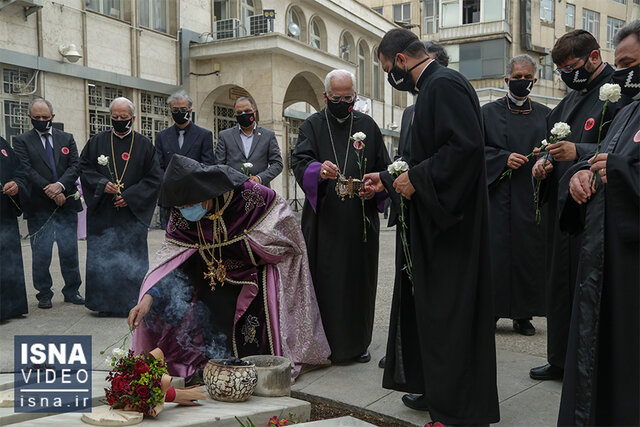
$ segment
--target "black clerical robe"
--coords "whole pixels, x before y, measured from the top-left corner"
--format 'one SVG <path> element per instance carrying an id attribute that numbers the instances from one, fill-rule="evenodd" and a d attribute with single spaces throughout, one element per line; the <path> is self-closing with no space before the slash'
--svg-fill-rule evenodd
<path id="1" fill-rule="evenodd" d="M 598 177 L 598 191 L 585 205 L 578 205 L 569 194 L 569 182 L 574 173 L 582 169 L 588 169 L 590 154 L 585 156 L 564 176 L 560 185 L 560 225 L 563 230 L 574 233 L 582 231 L 582 242 L 577 276 L 579 285 L 574 299 L 559 418 L 559 425 L 640 425 L 640 302 L 640 271 L 638 264 L 640 251 L 640 102 L 636 101 L 621 110 L 612 123 L 600 152 L 608 153 L 606 168 L 607 184 L 602 183 Z"/>
<path id="2" fill-rule="evenodd" d="M 393 310 L 415 316 L 417 327 L 402 331 L 401 337 L 390 327 L 388 343 L 395 346 L 395 351 L 387 354 L 383 383 L 385 388 L 424 394 L 432 419 L 447 424 L 487 424 L 499 421 L 496 374 L 493 307 L 490 270 L 487 209 L 488 203 L 485 167 L 482 117 L 475 90 L 462 75 L 431 61 L 417 83 L 420 90 L 416 103 L 410 147 L 409 178 L 415 189 L 409 205 L 409 230 L 413 271 L 414 297 L 393 302 Z M 404 376 L 397 371 L 401 366 L 404 370 Z M 403 360 L 390 360 L 390 355 Z"/>
<path id="3" fill-rule="evenodd" d="M 366 201 L 364 209 L 367 217 L 367 241 L 363 242 L 363 208 L 359 197 L 340 199 L 335 191 L 336 181 L 322 179 L 320 173 L 322 161 L 328 160 L 336 164 L 346 177 L 360 178 L 360 171 L 356 162 L 356 151 L 349 137 L 358 131 L 366 134 L 364 153 L 366 160 L 365 173 L 384 169 L 390 162 L 379 128 L 371 117 L 356 111 L 353 112 L 353 125 L 350 119 L 341 124 L 325 109 L 310 116 L 300 127 L 298 140 L 292 156 L 292 163 L 297 181 L 306 193 L 302 217 L 302 228 L 307 246 L 311 273 L 323 324 L 331 350 L 331 361 L 345 361 L 356 357 L 366 351 L 371 341 L 373 327 L 378 268 L 379 226 L 378 210 L 383 209 L 378 196 Z M 328 125 L 335 145 L 335 157 L 333 150 Z"/>
<path id="4" fill-rule="evenodd" d="M 28 312 L 21 246 L 17 217 L 22 214 L 20 199 L 28 193 L 26 186 L 28 181 L 26 173 L 22 167 L 18 158 L 6 140 L 0 137 L 0 321 L 19 316 Z M 11 197 L 1 192 L 4 185 L 13 180 L 19 187 L 19 193 Z"/>
<path id="5" fill-rule="evenodd" d="M 507 160 L 513 152 L 527 156 L 546 136 L 546 116 L 551 111 L 548 107 L 528 99 L 519 107 L 506 96 L 482 107 L 485 133 L 485 154 L 489 192 L 489 222 L 495 318 L 526 319 L 545 314 L 544 293 L 544 272 L 539 267 L 539 258 L 544 252 L 542 226 L 535 225 L 535 208 L 533 202 L 533 189 L 530 171 L 537 158 L 530 158 L 528 162 L 512 172 L 511 177 L 499 178 L 508 169 Z"/>
<path id="6" fill-rule="evenodd" d="M 541 201 L 544 205 L 542 212 L 542 221 L 546 223 L 545 254 L 547 321 L 547 357 L 550 364 L 558 368 L 564 367 L 568 333 L 571 315 L 571 308 L 575 286 L 580 244 L 580 237 L 568 235 L 560 230 L 558 224 L 558 182 L 575 161 L 558 162 L 551 160 L 555 169 L 541 183 Z M 552 111 L 547 118 L 547 136 L 556 122 L 564 122 L 570 125 L 572 134 L 565 140 L 575 143 L 578 158 L 595 151 L 604 102 L 599 100 L 599 91 L 601 86 L 609 82 L 614 70 L 607 64 L 598 76 L 582 91 L 571 91 Z M 622 97 L 617 103 L 609 103 L 604 118 L 604 123 L 611 121 L 619 109 L 629 102 L 628 98 Z M 602 139 L 606 136 L 609 125 L 604 125 L 602 132 Z"/>
<path id="7" fill-rule="evenodd" d="M 81 181 L 85 200 L 87 204 L 87 253 L 86 276 L 86 307 L 95 311 L 124 315 L 136 304 L 140 286 L 148 267 L 147 231 L 152 217 L 158 196 L 162 174 L 151 140 L 134 131 L 122 139 L 109 130 L 97 134 L 89 140 L 81 155 Z M 115 183 L 119 178 L 122 184 L 121 195 L 129 206 L 118 208 L 114 206 L 114 195 L 103 192 L 107 182 Z M 100 155 L 108 156 L 108 167 L 97 164 Z"/>

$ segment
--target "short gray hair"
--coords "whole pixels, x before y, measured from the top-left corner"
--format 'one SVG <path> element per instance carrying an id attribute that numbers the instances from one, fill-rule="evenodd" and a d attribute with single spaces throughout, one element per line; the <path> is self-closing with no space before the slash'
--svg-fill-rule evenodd
<path id="1" fill-rule="evenodd" d="M 331 80 L 336 77 L 347 76 L 351 77 L 353 91 L 355 92 L 356 88 L 356 79 L 354 74 L 346 70 L 340 69 L 335 69 L 330 72 L 326 75 L 324 84 L 325 88 L 325 93 L 329 93 L 331 88 Z"/>
<path id="2" fill-rule="evenodd" d="M 433 41 L 427 41 L 423 43 L 425 47 L 426 51 L 428 55 L 433 57 L 433 59 L 441 65 L 447 67 L 449 63 L 450 59 L 445 47 Z"/>
<path id="3" fill-rule="evenodd" d="M 127 103 L 129 107 L 131 116 L 135 116 L 135 106 L 132 101 L 125 97 L 119 97 L 114 99 L 113 99 L 109 105 L 109 110 L 111 114 L 113 106 L 113 105 L 118 102 L 119 102 L 123 101 Z"/>
<path id="4" fill-rule="evenodd" d="M 170 108 L 172 106 L 171 105 L 174 101 L 185 100 L 189 103 L 189 108 L 191 108 L 193 104 L 193 102 L 190 96 L 184 91 L 179 91 L 167 97 L 167 104 Z"/>
<path id="5" fill-rule="evenodd" d="M 48 107 L 51 115 L 55 114 L 54 113 L 52 104 L 47 100 L 43 98 L 35 98 L 29 103 L 28 108 L 28 113 L 31 114 L 31 112 L 33 105 L 40 102 L 45 103 Z"/>
<path id="6" fill-rule="evenodd" d="M 244 101 L 248 101 L 250 103 L 253 110 L 257 110 L 256 106 L 254 102 L 251 98 L 243 96 L 237 98 L 234 103 L 234 110 L 238 102 Z"/>
<path id="7" fill-rule="evenodd" d="M 537 64 L 535 60 L 530 55 L 526 54 L 523 54 L 512 57 L 509 61 L 506 68 L 506 76 L 510 76 L 513 70 L 513 66 L 517 63 L 528 64 L 532 65 L 533 70 L 534 77 L 537 71 Z"/>
<path id="8" fill-rule="evenodd" d="M 621 28 L 616 34 L 614 38 L 614 46 L 616 47 L 623 39 L 627 38 L 630 34 L 635 34 L 640 43 L 640 18 L 630 22 Z"/>

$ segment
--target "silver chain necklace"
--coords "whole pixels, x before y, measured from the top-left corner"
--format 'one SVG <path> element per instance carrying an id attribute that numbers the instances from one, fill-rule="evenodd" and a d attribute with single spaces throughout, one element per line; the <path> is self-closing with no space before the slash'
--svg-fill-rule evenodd
<path id="1" fill-rule="evenodd" d="M 331 130 L 329 123 L 328 114 L 327 112 L 328 106 L 325 110 L 325 116 L 326 120 L 332 148 L 335 160 L 339 170 L 338 176 L 346 179 L 344 175 L 346 171 L 347 163 L 349 152 L 349 143 L 347 143 L 345 158 L 343 167 L 340 173 L 340 167 L 335 148 L 335 146 Z M 349 135 L 350 137 L 353 123 L 353 113 L 351 113 Z"/>

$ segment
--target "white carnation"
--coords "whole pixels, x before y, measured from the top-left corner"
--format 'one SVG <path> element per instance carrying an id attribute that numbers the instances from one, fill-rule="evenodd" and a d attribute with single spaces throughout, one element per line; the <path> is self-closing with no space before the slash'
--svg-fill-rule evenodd
<path id="1" fill-rule="evenodd" d="M 565 138 L 571 134 L 571 129 L 569 125 L 567 123 L 563 122 L 556 122 L 551 130 L 551 134 L 555 136 L 557 140 L 561 140 Z"/>
<path id="2" fill-rule="evenodd" d="M 542 148 L 548 145 L 549 144 L 547 140 L 545 139 L 544 138 L 541 142 L 541 148 Z"/>
<path id="3" fill-rule="evenodd" d="M 251 169 L 253 166 L 253 164 L 249 162 L 246 162 L 245 164 L 244 162 L 242 166 L 247 169 Z"/>
<path id="4" fill-rule="evenodd" d="M 366 134 L 362 132 L 358 132 L 354 134 L 353 134 L 352 138 L 357 141 L 362 141 L 366 139 Z"/>
<path id="5" fill-rule="evenodd" d="M 599 95 L 599 99 L 602 101 L 616 102 L 620 99 L 621 95 L 621 87 L 617 84 L 611 84 L 607 83 L 600 87 Z"/>
<path id="6" fill-rule="evenodd" d="M 124 350 L 120 348 L 115 348 L 112 350 L 112 354 L 114 358 L 119 359 L 123 358 L 126 354 L 125 350 Z"/>
<path id="7" fill-rule="evenodd" d="M 71 196 L 75 199 L 73 200 L 78 200 L 80 199 L 80 195 L 78 191 L 77 191 Z"/>
<path id="8" fill-rule="evenodd" d="M 399 175 L 409 169 L 407 162 L 400 160 L 398 160 L 389 165 L 387 169 L 389 173 L 395 175 Z"/>
<path id="9" fill-rule="evenodd" d="M 114 366 L 113 359 L 110 357 L 109 357 L 105 359 L 105 363 L 110 366 Z"/>
<path id="10" fill-rule="evenodd" d="M 108 163 L 109 157 L 104 155 L 100 155 L 97 160 L 98 164 L 102 166 L 106 166 Z"/>

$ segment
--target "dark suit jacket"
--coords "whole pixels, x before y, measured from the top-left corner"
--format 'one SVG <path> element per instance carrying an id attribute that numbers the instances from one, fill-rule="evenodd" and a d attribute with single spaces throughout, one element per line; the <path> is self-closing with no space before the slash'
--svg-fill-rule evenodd
<path id="1" fill-rule="evenodd" d="M 155 140 L 155 149 L 161 167 L 163 172 L 174 154 L 179 154 L 183 156 L 188 157 L 204 164 L 211 165 L 215 164 L 215 157 L 213 149 L 213 136 L 211 131 L 198 126 L 191 121 L 185 130 L 183 147 L 180 149 L 178 143 L 178 132 L 179 128 L 174 124 L 158 133 Z"/>
<path id="2" fill-rule="evenodd" d="M 274 132 L 257 125 L 248 158 L 245 154 L 243 144 L 240 135 L 241 130 L 238 125 L 219 133 L 216 151 L 216 163 L 227 165 L 237 170 L 242 171 L 242 164 L 248 162 L 253 164 L 250 174 L 260 177 L 262 185 L 269 187 L 269 183 L 283 170 L 283 163 L 279 147 Z"/>
<path id="3" fill-rule="evenodd" d="M 38 214 L 49 214 L 58 207 L 53 200 L 46 196 L 43 189 L 47 185 L 55 182 L 52 169 L 44 147 L 42 138 L 36 130 L 31 130 L 13 138 L 13 147 L 26 171 L 31 187 L 25 207 L 25 217 L 32 217 Z M 65 187 L 65 195 L 69 196 L 77 191 L 76 183 L 79 173 L 79 160 L 77 147 L 72 134 L 64 132 L 52 127 L 53 150 L 55 165 L 59 182 Z M 75 211 L 82 211 L 81 201 L 70 197 L 60 209 Z"/>

